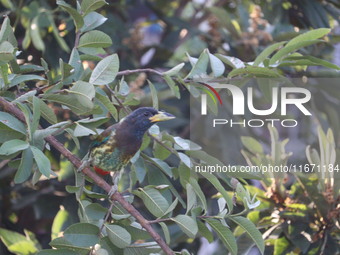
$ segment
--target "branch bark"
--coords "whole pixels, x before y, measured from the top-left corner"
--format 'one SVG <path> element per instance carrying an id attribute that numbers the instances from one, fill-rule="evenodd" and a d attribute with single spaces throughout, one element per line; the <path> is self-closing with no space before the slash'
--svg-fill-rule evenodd
<path id="1" fill-rule="evenodd" d="M 122 195 L 118 191 L 112 195 L 111 199 L 121 204 L 123 208 L 129 212 L 133 216 L 150 235 L 158 244 L 167 255 L 173 255 L 174 253 L 155 230 L 152 227 L 148 220 L 143 217 L 136 208 L 126 201 Z M 45 138 L 48 143 L 56 149 L 64 156 L 77 168 L 79 168 L 81 164 L 81 160 L 67 149 L 67 148 L 54 137 L 53 136 L 49 136 Z M 0 97 L 0 105 L 3 109 L 5 111 L 15 116 L 21 121 L 25 123 L 25 118 L 23 114 L 16 106 L 11 103 L 6 101 L 3 97 Z M 94 183 L 102 188 L 108 193 L 112 187 L 88 167 L 83 169 L 83 173 L 92 179 Z"/>

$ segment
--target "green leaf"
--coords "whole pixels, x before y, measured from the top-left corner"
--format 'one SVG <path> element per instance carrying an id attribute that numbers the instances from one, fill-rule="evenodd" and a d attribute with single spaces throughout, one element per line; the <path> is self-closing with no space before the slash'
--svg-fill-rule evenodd
<path id="1" fill-rule="evenodd" d="M 276 239 L 274 245 L 274 250 L 273 255 L 277 255 L 286 254 L 287 248 L 288 250 L 291 246 L 290 242 L 284 237 L 283 237 Z"/>
<path id="2" fill-rule="evenodd" d="M 223 63 L 220 59 L 213 55 L 214 54 L 209 53 L 210 65 L 214 75 L 214 77 L 218 77 L 222 75 L 223 75 L 224 71 L 225 71 L 225 67 Z"/>
<path id="3" fill-rule="evenodd" d="M 192 177 L 190 177 L 189 182 L 191 185 L 194 191 L 200 200 L 204 210 L 206 211 L 204 212 L 208 212 L 207 205 L 206 197 L 203 192 L 197 181 L 197 180 Z"/>
<path id="4" fill-rule="evenodd" d="M 70 65 L 74 68 L 74 72 L 73 73 L 69 79 L 71 79 L 74 81 L 78 81 L 84 70 L 83 65 L 82 67 L 82 62 L 81 62 L 79 53 L 77 49 L 75 48 L 73 48 L 68 63 Z M 68 82 L 68 78 L 65 82 L 64 80 L 65 83 Z"/>
<path id="5" fill-rule="evenodd" d="M 232 200 L 229 195 L 225 188 L 224 188 L 220 182 L 217 178 L 217 177 L 212 174 L 208 173 L 205 173 L 201 172 L 200 174 L 207 178 L 207 179 L 221 194 L 226 201 L 228 207 L 229 213 L 232 212 L 233 208 L 233 204 Z"/>
<path id="6" fill-rule="evenodd" d="M 76 122 L 76 126 L 74 130 L 74 136 L 79 137 L 93 135 L 97 134 L 96 133 L 96 132 L 77 123 Z"/>
<path id="7" fill-rule="evenodd" d="M 99 61 L 103 58 L 98 55 L 105 55 L 107 54 L 105 50 L 102 48 L 87 47 L 83 47 L 78 49 L 80 50 L 78 51 L 82 51 L 80 52 L 85 53 L 80 56 L 81 61 L 87 60 L 88 61 Z M 87 76 L 87 73 L 86 74 Z"/>
<path id="8" fill-rule="evenodd" d="M 340 67 L 330 62 L 326 61 L 325 60 L 310 56 L 288 56 L 288 57 L 283 59 L 283 61 L 279 64 L 280 68 L 282 66 L 304 65 L 311 66 L 323 66 L 327 68 L 335 69 L 336 70 L 340 70 Z"/>
<path id="9" fill-rule="evenodd" d="M 96 226 L 92 224 L 86 223 L 76 223 L 67 228 L 64 232 L 64 239 L 65 239 L 70 243 L 75 246 L 82 247 L 89 247 L 94 245 L 99 242 L 98 233 L 99 235 L 99 228 Z"/>
<path id="10" fill-rule="evenodd" d="M 124 227 L 130 234 L 131 235 L 131 239 L 136 240 L 143 240 L 150 239 L 151 237 L 149 233 L 138 223 L 136 222 L 132 222 L 131 225 L 128 226 L 124 225 Z M 129 215 L 130 217 L 131 220 L 131 215 Z"/>
<path id="11" fill-rule="evenodd" d="M 118 72 L 119 68 L 119 61 L 118 56 L 117 54 L 113 54 L 104 58 L 104 59 L 100 61 L 94 69 L 91 75 L 89 82 L 96 85 L 103 85 L 113 82 Z"/>
<path id="12" fill-rule="evenodd" d="M 34 146 L 30 146 L 31 149 L 33 154 L 34 159 L 37 165 L 40 172 L 41 173 L 48 178 L 49 178 L 51 174 L 54 175 L 56 174 L 51 170 L 51 164 L 49 160 L 44 154 L 43 152 L 36 147 Z"/>
<path id="13" fill-rule="evenodd" d="M 192 78 L 197 76 L 206 74 L 209 61 L 209 58 L 208 51 L 206 48 L 201 54 L 198 60 L 194 65 L 192 69 L 189 73 L 185 78 L 185 79 Z"/>
<path id="14" fill-rule="evenodd" d="M 233 221 L 243 229 L 251 238 L 259 249 L 262 254 L 264 254 L 265 244 L 261 233 L 251 221 L 241 216 L 230 216 L 229 219 Z"/>
<path id="15" fill-rule="evenodd" d="M 102 7 L 103 6 L 109 4 L 104 0 L 83 0 L 81 4 L 81 9 L 83 13 L 84 16 L 91 12 L 96 10 Z"/>
<path id="16" fill-rule="evenodd" d="M 228 65 L 234 69 L 238 69 L 246 67 L 245 66 L 244 62 L 239 59 L 234 57 L 226 56 L 219 54 L 215 55 L 223 62 Z"/>
<path id="17" fill-rule="evenodd" d="M 21 95 L 11 102 L 14 103 L 19 102 L 23 103 L 27 101 L 31 101 L 32 104 L 32 97 L 36 95 L 37 91 L 35 90 L 31 90 L 33 91 L 29 91 Z"/>
<path id="18" fill-rule="evenodd" d="M 14 59 L 14 47 L 9 42 L 5 41 L 0 44 L 0 62 L 3 63 L 7 63 L 13 59 Z"/>
<path id="19" fill-rule="evenodd" d="M 26 237 L 16 232 L 0 228 L 0 237 L 2 241 L 5 245 L 9 251 L 19 255 L 27 255 L 34 254 L 38 251 L 33 241 L 30 240 Z"/>
<path id="20" fill-rule="evenodd" d="M 74 251 L 67 249 L 46 249 L 48 250 L 43 250 L 37 253 L 37 255 L 78 255 L 80 254 L 75 251 Z"/>
<path id="21" fill-rule="evenodd" d="M 198 230 L 201 235 L 206 238 L 209 243 L 213 242 L 214 240 L 213 234 L 212 233 L 205 224 L 201 220 L 197 220 Z"/>
<path id="22" fill-rule="evenodd" d="M 109 120 L 109 118 L 103 117 L 99 117 L 95 118 L 88 118 L 79 120 L 75 123 L 78 123 L 84 126 L 93 130 L 98 127 L 105 123 Z"/>
<path id="23" fill-rule="evenodd" d="M 187 166 L 190 168 L 192 167 L 192 164 L 190 159 L 186 154 L 179 152 L 178 155 L 181 161 L 182 162 Z"/>
<path id="24" fill-rule="evenodd" d="M 32 40 L 34 47 L 38 50 L 45 51 L 45 45 L 41 37 L 39 29 L 39 24 L 38 20 L 39 16 L 37 16 L 32 20 L 30 28 L 30 32 Z"/>
<path id="25" fill-rule="evenodd" d="M 159 223 L 163 231 L 166 243 L 169 245 L 171 241 L 171 238 L 169 230 L 167 226 L 164 222 L 161 222 Z"/>
<path id="26" fill-rule="evenodd" d="M 158 100 L 157 91 L 154 85 L 148 80 L 148 84 L 150 89 L 153 105 L 153 108 L 158 109 Z"/>
<path id="27" fill-rule="evenodd" d="M 158 217 L 162 217 L 166 212 L 169 207 L 169 204 L 167 200 L 163 197 L 159 191 L 153 188 L 147 188 L 145 189 L 139 188 L 137 193 L 135 194 L 138 196 L 142 199 L 146 207 L 154 216 Z"/>
<path id="28" fill-rule="evenodd" d="M 196 194 L 193 189 L 191 184 L 187 183 L 186 186 L 187 201 L 186 208 L 187 206 L 186 210 L 187 208 L 186 214 L 188 214 L 193 207 L 197 204 L 197 199 Z"/>
<path id="29" fill-rule="evenodd" d="M 14 34 L 13 29 L 10 24 L 10 20 L 8 16 L 6 16 L 1 26 L 0 35 L 0 43 L 6 41 L 7 41 L 12 45 L 17 48 L 18 44 Z"/>
<path id="30" fill-rule="evenodd" d="M 97 30 L 93 30 L 93 31 L 86 32 L 85 34 L 80 37 L 78 48 L 86 48 L 90 47 L 99 48 L 104 48 L 108 47 L 112 45 L 112 41 L 110 37 L 106 34 L 103 32 Z"/>
<path id="31" fill-rule="evenodd" d="M 65 41 L 63 37 L 60 36 L 60 32 L 55 23 L 53 15 L 49 12 L 47 12 L 46 15 L 50 23 L 51 24 L 49 24 L 52 29 L 53 36 L 54 36 L 58 44 L 65 52 L 69 53 L 70 51 L 70 49 L 68 45 Z"/>
<path id="32" fill-rule="evenodd" d="M 105 225 L 106 227 L 107 233 L 110 240 L 114 245 L 120 248 L 124 248 L 130 245 L 131 243 L 131 236 L 127 230 L 120 226 L 116 225 Z"/>
<path id="33" fill-rule="evenodd" d="M 146 242 L 142 243 L 136 243 L 124 249 L 124 255 L 145 255 L 156 254 L 160 254 L 161 249 L 157 243 L 155 242 Z"/>
<path id="34" fill-rule="evenodd" d="M 219 238 L 232 255 L 236 255 L 237 253 L 237 244 L 234 236 L 228 227 L 222 225 L 220 221 L 213 219 L 203 219 L 208 222 L 208 223 L 214 231 L 215 231 Z"/>
<path id="35" fill-rule="evenodd" d="M 20 70 L 19 73 L 26 73 L 37 72 L 44 71 L 44 68 L 38 65 L 30 64 L 24 64 L 26 65 L 21 65 L 19 66 Z"/>
<path id="36" fill-rule="evenodd" d="M 157 158 L 153 158 L 149 157 L 148 158 L 151 162 L 154 165 L 160 169 L 167 175 L 170 177 L 174 177 L 173 176 L 170 166 L 165 162 L 164 161 Z"/>
<path id="37" fill-rule="evenodd" d="M 30 46 L 31 42 L 31 31 L 30 29 L 26 29 L 25 35 L 23 40 L 22 45 L 23 49 L 25 49 L 25 50 Z M 30 22 L 29 25 L 30 27 Z"/>
<path id="38" fill-rule="evenodd" d="M 21 139 L 25 137 L 25 135 L 10 128 L 4 124 L 0 121 L 0 132 L 1 134 L 0 139 L 0 143 L 3 143 L 9 140 L 17 139 Z"/>
<path id="39" fill-rule="evenodd" d="M 185 215 L 178 215 L 175 217 L 170 219 L 173 221 L 180 227 L 183 232 L 191 238 L 195 238 L 196 235 L 198 231 L 198 227 L 196 222 L 192 217 Z"/>
<path id="40" fill-rule="evenodd" d="M 84 18 L 84 25 L 81 29 L 81 33 L 82 31 L 83 33 L 94 29 L 95 28 L 103 24 L 107 19 L 107 18 L 96 12 L 89 12 Z"/>
<path id="41" fill-rule="evenodd" d="M 180 97 L 180 93 L 179 88 L 175 83 L 170 76 L 166 75 L 163 76 L 164 79 L 167 83 L 171 90 L 173 95 L 177 98 L 179 99 Z"/>
<path id="42" fill-rule="evenodd" d="M 59 62 L 61 73 L 61 79 L 59 80 L 63 81 L 72 75 L 72 72 L 74 72 L 74 68 L 70 64 L 63 62 L 61 58 L 60 57 Z"/>
<path id="43" fill-rule="evenodd" d="M 11 246 L 8 247 L 9 251 L 10 251 L 16 254 L 21 255 L 28 255 L 35 254 L 38 250 L 35 245 L 33 241 L 29 240 L 24 240 L 26 241 L 21 241 L 11 245 Z"/>
<path id="44" fill-rule="evenodd" d="M 268 68 L 252 66 L 248 66 L 244 68 L 236 69 L 232 70 L 228 75 L 229 79 L 230 78 L 240 75 L 252 75 L 256 77 L 271 77 L 275 78 L 277 77 L 281 77 L 281 75 L 276 71 Z"/>
<path id="45" fill-rule="evenodd" d="M 110 100 L 106 95 L 103 95 L 99 93 L 96 93 L 96 96 L 95 96 L 98 101 L 104 105 L 106 109 L 110 112 L 111 116 L 116 120 L 118 120 L 118 112 L 116 108 Z"/>
<path id="46" fill-rule="evenodd" d="M 161 145 L 157 142 L 154 142 L 153 147 L 153 155 L 157 158 L 161 160 L 165 160 L 167 158 L 171 155 L 171 152 L 167 149 Z M 171 147 L 171 142 L 167 141 L 163 142 L 164 144 Z"/>
<path id="47" fill-rule="evenodd" d="M 5 142 L 1 145 L 0 150 L 0 155 L 10 155 L 16 153 L 16 152 L 24 150 L 28 148 L 29 146 L 29 144 L 25 141 L 20 140 L 16 139 Z"/>
<path id="48" fill-rule="evenodd" d="M 33 97 L 33 117 L 31 127 L 32 137 L 33 135 L 33 133 L 38 129 L 39 125 L 40 118 L 41 112 L 40 99 L 36 97 Z"/>
<path id="49" fill-rule="evenodd" d="M 187 139 L 184 139 L 180 137 L 173 137 L 173 141 L 176 143 L 175 148 L 177 150 L 191 150 L 189 151 L 197 150 L 201 150 L 201 147 L 198 145 Z"/>
<path id="50" fill-rule="evenodd" d="M 100 205 L 101 204 L 96 203 L 92 203 L 85 207 L 85 213 L 90 221 L 89 223 L 91 223 L 92 220 L 95 224 L 95 222 L 100 220 L 104 218 L 106 213 L 107 213 L 107 209 Z"/>
<path id="51" fill-rule="evenodd" d="M 100 242 L 101 248 L 105 249 L 108 253 L 109 254 L 102 254 L 102 255 L 119 254 L 121 255 L 123 251 L 123 250 L 113 245 L 113 244 L 110 240 L 108 236 L 106 236 L 102 238 L 101 237 Z"/>
<path id="52" fill-rule="evenodd" d="M 273 65 L 274 64 L 281 59 L 291 53 L 296 51 L 301 48 L 309 46 L 317 43 L 322 41 L 318 40 L 312 40 L 310 41 L 301 41 L 294 43 L 296 44 L 291 44 L 289 43 L 272 56 L 269 62 L 269 65 Z"/>
<path id="53" fill-rule="evenodd" d="M 19 84 L 23 82 L 34 80 L 38 80 L 41 81 L 45 80 L 45 78 L 41 76 L 35 75 L 17 75 L 11 80 L 10 85 L 11 87 Z"/>
<path id="54" fill-rule="evenodd" d="M 83 27 L 84 23 L 83 17 L 78 13 L 78 11 L 71 6 L 65 2 L 60 0 L 57 1 L 57 5 L 58 5 L 66 11 L 71 15 L 75 25 L 76 29 L 76 31 L 80 31 L 78 30 Z"/>
<path id="55" fill-rule="evenodd" d="M 49 94 L 44 96 L 44 99 L 54 102 L 59 103 L 68 107 L 75 113 L 81 115 L 85 114 L 89 112 L 93 109 L 94 106 L 92 101 L 85 95 L 81 93 L 77 92 L 74 92 L 68 91 L 72 93 L 70 93 L 65 95 L 63 94 Z"/>
<path id="56" fill-rule="evenodd" d="M 170 77 L 178 74 L 180 70 L 184 67 L 185 63 L 181 63 L 177 65 L 171 69 L 163 73 L 163 76 L 168 76 Z"/>
<path id="57" fill-rule="evenodd" d="M 242 136 L 241 139 L 241 140 L 243 144 L 249 151 L 254 153 L 254 154 L 258 153 L 261 154 L 263 153 L 263 149 L 261 144 L 255 139 L 251 137 Z"/>
<path id="58" fill-rule="evenodd" d="M 31 174 L 32 173 L 33 161 L 33 156 L 32 151 L 28 148 L 23 151 L 22 156 L 19 167 L 15 175 L 14 179 L 14 183 L 21 183 L 27 180 Z"/>
<path id="59" fill-rule="evenodd" d="M 260 53 L 256 58 L 253 64 L 253 66 L 258 66 L 269 56 L 275 51 L 279 48 L 284 44 L 287 42 L 285 41 L 281 42 L 274 43 L 274 44 L 269 46 Z"/>
<path id="60" fill-rule="evenodd" d="M 56 124 L 58 121 L 56 116 L 54 112 L 43 100 L 39 99 L 40 101 L 41 116 L 50 123 L 52 124 Z"/>
<path id="61" fill-rule="evenodd" d="M 95 90 L 94 86 L 90 83 L 82 81 L 77 81 L 72 87 L 70 91 L 75 93 L 79 93 L 79 94 L 87 96 L 89 100 L 92 100 L 95 96 Z"/>
<path id="62" fill-rule="evenodd" d="M 297 36 L 289 41 L 285 47 L 290 46 L 303 41 L 312 41 L 322 37 L 328 34 L 331 30 L 332 29 L 326 28 L 321 28 L 317 29 L 314 29 L 312 30 Z"/>
<path id="63" fill-rule="evenodd" d="M 51 238 L 52 240 L 56 238 L 60 235 L 60 233 L 66 229 L 66 225 L 67 225 L 69 221 L 71 216 L 68 211 L 66 211 L 62 206 L 61 208 L 58 212 L 54 218 L 51 230 Z"/>

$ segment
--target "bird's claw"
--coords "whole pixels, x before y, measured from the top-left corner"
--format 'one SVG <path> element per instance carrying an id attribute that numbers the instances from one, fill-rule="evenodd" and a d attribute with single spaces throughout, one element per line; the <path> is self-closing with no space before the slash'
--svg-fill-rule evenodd
<path id="1" fill-rule="evenodd" d="M 90 166 L 90 161 L 88 160 L 83 160 L 81 165 L 80 166 L 77 170 L 78 173 L 82 172 L 82 170 L 89 166 Z"/>
<path id="2" fill-rule="evenodd" d="M 115 183 L 111 188 L 109 192 L 108 193 L 109 198 L 112 198 L 110 197 L 118 191 L 118 187 Z"/>

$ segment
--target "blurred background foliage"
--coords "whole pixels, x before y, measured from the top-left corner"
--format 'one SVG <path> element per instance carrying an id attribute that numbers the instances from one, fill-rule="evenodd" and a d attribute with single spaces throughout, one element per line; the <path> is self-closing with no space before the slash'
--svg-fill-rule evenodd
<path id="1" fill-rule="evenodd" d="M 308 47 L 300 46 L 298 54 L 267 67 L 274 70 L 278 75 L 289 77 L 339 77 L 333 66 L 310 59 L 308 63 L 298 61 L 301 55 L 316 57 L 340 65 L 339 29 L 340 5 L 337 1 L 326 0 L 272 1 L 201 1 L 155 1 L 116 1 L 99 9 L 97 15 L 85 23 L 90 31 L 92 25 L 112 38 L 100 48 L 83 48 L 81 57 L 85 75 L 89 76 L 97 60 L 117 52 L 120 61 L 119 70 L 150 68 L 163 72 L 182 62 L 188 56 L 199 57 L 206 47 L 210 52 L 232 57 L 226 60 L 226 73 L 250 65 L 265 48 L 277 42 L 288 41 L 303 32 L 319 28 L 332 28 L 330 35 Z M 326 251 L 337 255 L 339 244 L 339 190 L 312 177 L 300 176 L 290 176 L 284 183 L 274 179 L 260 182 L 247 182 L 248 197 L 257 195 L 262 204 L 246 216 L 261 230 L 266 242 L 266 254 L 319 254 Z M 47 153 L 54 169 L 60 169 L 57 179 L 39 181 L 34 187 L 30 181 L 15 185 L 12 181 L 19 161 L 4 159 L 0 164 L 1 202 L 0 227 L 24 234 L 25 229 L 26 238 L 38 248 L 49 248 L 48 243 L 67 227 L 79 220 L 77 215 L 78 205 L 73 197 L 66 192 L 65 185 L 74 185 L 72 166 L 53 149 Z M 311 104 L 316 124 L 307 121 L 291 132 L 262 129 L 248 130 L 232 129 L 221 149 L 237 164 L 257 163 L 259 159 L 265 158 L 273 142 L 281 146 L 283 155 L 288 157 L 285 151 L 295 153 L 289 157 L 291 163 L 315 162 L 315 156 L 323 147 L 318 145 L 327 143 L 338 154 L 340 118 L 338 108 L 340 103 L 339 84 L 334 82 L 311 87 L 314 96 Z M 8 16 L 15 35 L 20 53 L 17 57 L 18 64 L 31 64 L 26 73 L 44 73 L 51 83 L 59 81 L 62 72 L 67 72 L 67 65 L 76 37 L 76 25 L 70 15 L 53 0 L 1 0 L 1 16 Z M 126 105 L 153 105 L 155 96 L 146 79 L 150 79 L 157 89 L 159 107 L 177 115 L 177 121 L 164 126 L 179 137 L 190 138 L 189 115 L 189 101 L 190 93 L 183 84 L 178 86 L 181 100 L 177 99 L 158 75 L 141 72 L 124 77 L 126 82 L 121 82 L 119 92 Z M 170 225 L 172 247 L 177 250 L 184 248 L 195 254 L 225 254 L 226 250 L 208 234 L 203 239 L 188 238 Z M 258 250 L 244 233 L 241 223 L 235 218 L 227 221 L 237 238 L 239 253 L 260 254 Z M 215 200 L 222 195 L 211 190 L 213 181 L 200 179 L 199 183 L 206 197 L 211 216 L 223 212 Z M 71 141 L 70 136 L 59 136 L 60 140 L 76 154 L 83 155 L 91 139 L 81 139 L 80 151 Z M 54 112 L 59 120 L 77 120 L 77 114 L 54 105 Z M 185 177 L 181 176 L 175 186 L 181 198 L 185 199 Z M 6 245 L 0 244 L 0 254 L 8 254 L 6 239 L 11 234 L 2 232 L 2 240 Z M 154 150 L 158 151 L 157 158 L 166 159 L 170 154 L 154 144 Z M 238 190 L 237 206 L 242 213 L 243 191 Z M 231 198 L 239 185 L 233 185 L 228 177 L 230 187 L 226 186 Z M 28 90 L 45 84 L 31 81 L 26 82 Z M 86 123 L 81 124 L 90 129 L 103 124 L 105 120 L 100 120 L 92 125 Z M 181 71 L 188 74 L 193 67 L 187 63 Z M 309 144 L 316 150 L 305 153 L 305 149 Z M 287 138 L 291 141 L 281 145 L 281 137 Z M 40 124 L 45 128 L 50 125 L 43 119 Z M 208 163 L 210 158 L 195 155 Z M 318 126 L 326 130 L 331 129 L 326 136 Z M 149 166 L 150 175 L 156 173 L 155 169 Z M 185 172 L 186 166 L 182 164 L 178 170 Z M 125 98 L 129 92 L 134 94 L 134 98 Z M 218 233 L 218 228 L 211 222 L 210 226 Z M 264 100 L 263 95 L 258 95 L 257 102 Z M 133 176 L 134 182 L 145 177 Z M 12 97 L 5 90 L 0 95 Z M 100 116 L 99 112 L 93 111 L 93 117 Z M 74 6 L 76 1 L 64 1 Z M 118 118 L 118 111 L 110 113 Z M 78 131 L 90 135 L 89 130 Z M 131 184 L 125 179 L 126 189 Z M 223 241 L 223 230 L 218 238 Z M 111 120 L 103 126 L 116 122 Z M 41 57 L 46 61 L 46 66 L 41 61 Z M 96 20 L 97 24 L 91 24 L 91 20 Z M 263 147 L 260 152 L 253 149 Z M 316 191 L 309 187 L 319 187 Z M 257 142 L 246 137 L 256 138 Z M 261 63 L 266 66 L 264 58 Z M 258 90 L 264 93 L 263 87 Z M 167 160 L 172 163 L 171 157 Z"/>

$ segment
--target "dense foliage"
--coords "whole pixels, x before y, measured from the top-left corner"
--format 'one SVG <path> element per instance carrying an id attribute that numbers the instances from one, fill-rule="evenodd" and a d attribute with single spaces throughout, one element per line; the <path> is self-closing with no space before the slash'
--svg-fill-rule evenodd
<path id="1" fill-rule="evenodd" d="M 249 0 L 238 3 L 231 1 L 218 1 L 212 6 L 189 1 L 159 1 L 107 3 L 103 0 L 86 0 L 69 3 L 65 1 L 18 1 L 2 0 L 4 16 L 0 32 L 0 96 L 17 107 L 24 115 L 25 123 L 21 121 L 1 103 L 0 109 L 1 207 L 0 220 L 1 254 L 95 254 L 140 254 L 161 253 L 161 248 L 139 222 L 116 201 L 110 209 L 106 197 L 91 191 L 92 180 L 79 173 L 68 159 L 43 139 L 53 135 L 78 157 L 85 155 L 92 136 L 121 119 L 134 108 L 144 105 L 166 110 L 177 116 L 177 121 L 153 127 L 144 138 L 141 150 L 132 160 L 121 180 L 119 190 L 153 226 L 171 248 L 181 254 L 195 253 L 205 248 L 203 238 L 212 243 L 217 239 L 215 254 L 239 254 L 253 249 L 262 254 L 320 254 L 326 250 L 339 253 L 339 182 L 335 175 L 323 176 L 301 174 L 290 176 L 290 182 L 282 182 L 284 176 L 262 176 L 241 173 L 212 175 L 193 171 L 192 166 L 215 164 L 220 162 L 202 149 L 202 145 L 189 140 L 189 97 L 198 100 L 201 93 L 210 93 L 209 110 L 215 114 L 218 108 L 213 95 L 201 84 L 234 82 L 243 89 L 241 80 L 272 78 L 287 79 L 293 77 L 326 75 L 336 77 L 340 68 L 331 62 L 332 44 L 338 40 L 330 28 L 340 17 L 333 1 L 307 1 L 297 5 L 292 1 L 258 1 L 259 7 Z M 250 165 L 300 163 L 321 164 L 334 164 L 339 161 L 338 153 L 340 116 L 337 108 L 340 102 L 339 85 L 329 81 L 325 86 L 315 85 L 312 93 L 320 95 L 312 101 L 314 121 L 303 120 L 304 126 L 312 126 L 306 135 L 297 128 L 300 137 L 300 159 L 289 153 L 288 140 L 280 139 L 290 135 L 274 128 L 265 129 L 261 135 L 250 129 L 234 130 L 220 146 L 232 163 Z M 267 101 L 271 84 L 257 86 L 256 102 Z M 262 185 L 252 185 L 251 179 L 259 179 Z M 288 12 L 291 20 L 284 20 Z M 310 31 L 299 31 L 311 27 Z"/>

